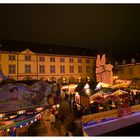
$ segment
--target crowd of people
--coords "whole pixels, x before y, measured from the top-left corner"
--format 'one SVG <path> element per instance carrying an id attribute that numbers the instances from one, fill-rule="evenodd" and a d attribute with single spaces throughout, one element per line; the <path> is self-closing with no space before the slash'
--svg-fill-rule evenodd
<path id="1" fill-rule="evenodd" d="M 95 101 L 88 106 L 89 107 L 85 106 L 84 110 L 83 115 L 86 115 L 100 112 L 105 111 L 116 109 L 117 109 L 124 106 L 124 105 L 127 106 L 131 106 L 140 104 L 140 91 L 138 91 L 134 93 L 133 91 L 127 90 L 126 89 L 127 93 L 124 93 L 119 96 L 118 94 L 118 99 L 117 97 L 114 101 L 113 97 L 111 100 L 111 98 L 106 100 L 103 102 L 97 102 Z"/>
<path id="2" fill-rule="evenodd" d="M 131 106 L 135 105 L 140 104 L 140 91 L 133 92 L 133 91 L 125 89 L 125 93 L 122 94 L 117 96 L 118 95 L 113 95 L 117 97 L 118 98 L 112 99 L 114 98 L 109 98 L 107 99 L 103 102 L 99 102 L 93 101 L 93 103 L 91 103 L 87 106 L 84 106 L 75 102 L 74 97 L 74 95 L 73 94 L 67 95 L 69 94 L 66 94 L 65 99 L 69 101 L 69 105 L 72 112 L 73 111 L 74 114 L 77 119 L 77 117 L 79 118 L 83 116 L 84 115 L 85 115 L 101 112 L 110 110 L 117 109 L 121 106 L 126 105 Z"/>
<path id="3" fill-rule="evenodd" d="M 135 105 L 140 104 L 140 92 L 138 91 L 134 93 L 133 91 L 127 90 L 126 89 L 127 93 L 126 92 L 120 95 L 122 96 L 119 96 L 118 94 L 118 98 L 115 98 L 115 101 L 113 98 L 109 98 L 103 102 L 98 102 L 94 101 L 94 102 L 86 106 L 84 106 L 75 102 L 74 95 L 75 94 L 67 94 L 66 91 L 63 98 L 61 98 L 60 103 L 63 99 L 64 100 L 68 103 L 71 113 L 75 115 L 73 116 L 76 118 L 80 118 L 85 115 L 101 112 L 110 110 L 117 109 L 121 106 L 123 107 L 124 105 L 131 106 Z M 50 118 L 50 122 L 51 130 L 54 130 L 54 128 L 58 129 L 60 132 L 60 125 L 62 125 L 57 122 L 61 122 L 59 121 L 63 120 L 59 115 L 59 111 L 57 110 L 51 112 Z M 68 135 L 72 135 L 70 131 L 67 131 L 66 133 L 66 137 Z M 114 96 L 116 96 L 115 94 Z"/>

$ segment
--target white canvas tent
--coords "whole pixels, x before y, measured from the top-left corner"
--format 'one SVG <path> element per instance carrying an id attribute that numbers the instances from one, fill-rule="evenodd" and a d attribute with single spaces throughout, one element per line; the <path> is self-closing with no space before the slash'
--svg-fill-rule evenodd
<path id="1" fill-rule="evenodd" d="M 118 90 L 112 93 L 112 95 L 116 95 L 117 96 L 128 92 L 118 89 L 120 90 Z"/>

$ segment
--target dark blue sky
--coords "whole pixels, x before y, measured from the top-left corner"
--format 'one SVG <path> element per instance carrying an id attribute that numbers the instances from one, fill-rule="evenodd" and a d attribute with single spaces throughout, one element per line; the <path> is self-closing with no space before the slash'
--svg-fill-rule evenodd
<path id="1" fill-rule="evenodd" d="M 130 52 L 134 50 L 139 50 L 140 42 L 140 5 L 95 5 L 91 4 L 85 5 L 63 5 L 59 4 L 55 5 L 47 5 L 0 5 L 0 38 L 6 39 L 27 41 L 44 43 L 55 44 L 69 45 L 73 46 L 89 48 L 98 48 L 99 50 L 103 48 L 108 49 L 113 52 L 118 53 L 125 52 Z"/>

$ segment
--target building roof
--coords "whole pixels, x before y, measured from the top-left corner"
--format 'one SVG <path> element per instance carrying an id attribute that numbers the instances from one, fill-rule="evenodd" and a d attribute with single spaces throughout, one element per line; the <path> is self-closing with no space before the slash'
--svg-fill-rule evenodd
<path id="1" fill-rule="evenodd" d="M 84 48 L 73 47 L 69 46 L 60 45 L 50 44 L 36 43 L 30 42 L 18 41 L 8 40 L 0 39 L 0 51 L 7 51 L 14 52 L 12 51 L 20 52 L 28 48 L 29 49 L 34 52 L 37 53 L 41 53 L 54 54 L 71 55 L 88 56 L 95 56 L 96 54 L 96 50 Z"/>

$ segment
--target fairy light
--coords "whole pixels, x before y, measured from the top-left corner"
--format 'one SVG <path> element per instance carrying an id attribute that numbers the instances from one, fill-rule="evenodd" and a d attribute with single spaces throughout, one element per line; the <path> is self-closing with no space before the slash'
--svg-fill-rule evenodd
<path id="1" fill-rule="evenodd" d="M 8 128 L 7 131 L 8 132 L 11 130 Z"/>
<path id="2" fill-rule="evenodd" d="M 20 128 L 22 128 L 22 125 L 20 125 Z"/>
<path id="3" fill-rule="evenodd" d="M 26 127 L 28 124 L 29 123 L 26 123 Z"/>
<path id="4" fill-rule="evenodd" d="M 33 123 L 33 121 L 30 122 Z"/>

